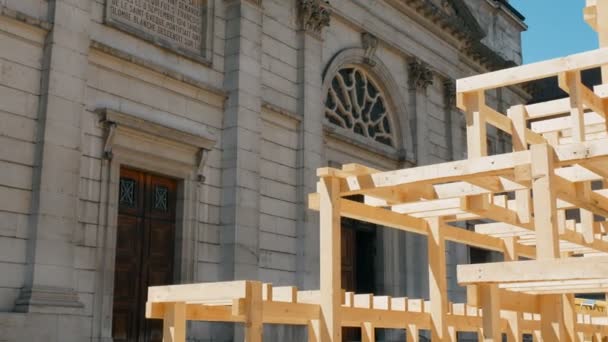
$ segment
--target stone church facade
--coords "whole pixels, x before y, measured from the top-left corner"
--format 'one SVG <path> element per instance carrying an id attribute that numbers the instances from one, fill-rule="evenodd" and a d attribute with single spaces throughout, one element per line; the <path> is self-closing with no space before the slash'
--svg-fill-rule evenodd
<path id="1" fill-rule="evenodd" d="M 521 63 L 520 33 L 526 28 L 521 15 L 503 0 L 165 0 L 0 0 L 0 341 L 157 341 L 158 326 L 142 319 L 147 285 L 249 279 L 309 289 L 319 288 L 318 214 L 307 210 L 306 195 L 315 189 L 317 167 L 357 162 L 382 170 L 464 158 L 465 149 L 464 118 L 454 105 L 454 79 Z M 343 286 L 391 296 L 427 297 L 426 245 L 419 237 L 344 220 Z M 240 333 L 228 326 L 195 324 L 190 328 L 191 341 L 226 341 Z M 455 285 L 455 265 L 472 259 L 468 249 L 455 245 L 449 247 L 450 293 L 454 300 L 464 299 L 464 291 Z M 497 92 L 487 101 L 500 108 L 529 97 L 524 89 L 514 88 Z M 509 141 L 496 132 L 488 143 L 493 153 L 510 150 Z M 299 333 L 276 329 L 267 335 L 274 340 L 294 340 Z"/>

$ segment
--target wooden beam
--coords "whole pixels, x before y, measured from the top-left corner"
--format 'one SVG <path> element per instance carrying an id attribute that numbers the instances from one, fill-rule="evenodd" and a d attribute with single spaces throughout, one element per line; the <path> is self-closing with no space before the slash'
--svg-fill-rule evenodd
<path id="1" fill-rule="evenodd" d="M 428 234 L 427 222 L 423 219 L 420 219 L 390 211 L 386 209 L 367 206 L 364 204 L 341 198 L 340 203 L 341 216 L 358 220 L 362 220 L 368 222 L 397 229 L 424 235 Z M 460 228 L 444 225 L 442 228 L 442 234 L 446 240 L 485 249 L 499 251 L 503 251 L 503 243 L 501 239 L 491 237 L 483 234 L 479 234 Z M 518 247 L 521 255 L 530 258 L 534 257 L 534 248 L 520 245 Z M 319 197 L 318 193 L 309 195 L 309 202 L 312 209 L 318 209 Z"/>
<path id="2" fill-rule="evenodd" d="M 338 342 L 342 341 L 341 330 L 340 308 L 342 303 L 341 282 L 341 211 L 340 207 L 341 203 L 339 196 L 340 190 L 340 184 L 338 179 L 334 177 L 325 177 L 320 180 L 319 199 L 320 223 L 320 270 L 321 318 L 320 320 L 322 341 L 333 342 Z"/>
<path id="3" fill-rule="evenodd" d="M 154 286 L 149 287 L 148 292 L 148 301 L 157 303 L 164 302 L 195 302 L 205 304 L 224 304 L 228 305 L 232 303 L 232 298 L 242 298 L 246 297 L 246 281 L 232 281 L 228 282 L 206 283 L 180 285 Z"/>
<path id="4" fill-rule="evenodd" d="M 458 265 L 458 282 L 462 285 L 480 283 L 506 283 L 529 282 L 556 281 L 595 279 L 605 279 L 608 272 L 608 257 L 593 257 L 588 258 L 546 259 L 507 262 L 466 265 Z"/>
<path id="5" fill-rule="evenodd" d="M 368 180 L 362 181 L 362 177 L 345 176 L 344 188 L 341 195 L 345 196 L 357 194 L 367 194 L 374 196 L 370 190 L 384 187 L 407 186 L 415 186 L 423 184 L 445 183 L 457 181 L 465 181 L 469 179 L 487 176 L 514 176 L 514 169 L 530 167 L 531 159 L 529 150 L 507 154 L 488 156 L 476 159 L 457 161 L 406 169 L 377 173 L 366 176 Z M 317 173 L 325 174 L 329 171 L 325 168 L 320 168 Z M 514 179 L 518 181 L 522 179 Z"/>
<path id="6" fill-rule="evenodd" d="M 457 89 L 458 95 L 490 89 L 523 83 L 534 80 L 556 76 L 564 72 L 594 68 L 608 63 L 608 49 L 604 48 L 600 49 L 581 53 L 569 56 L 536 63 L 529 64 L 474 76 L 457 80 Z M 458 107 L 465 110 L 464 103 L 461 97 L 458 103 Z"/>

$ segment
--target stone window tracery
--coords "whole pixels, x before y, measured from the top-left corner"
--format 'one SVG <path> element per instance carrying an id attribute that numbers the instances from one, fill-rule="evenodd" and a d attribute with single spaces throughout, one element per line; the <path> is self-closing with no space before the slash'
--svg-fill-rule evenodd
<path id="1" fill-rule="evenodd" d="M 357 134 L 388 146 L 395 147 L 395 134 L 389 105 L 385 96 L 373 79 L 364 69 L 356 66 L 348 66 L 339 70 L 332 80 L 328 91 L 325 103 L 325 117 L 330 123 L 351 131 Z"/>

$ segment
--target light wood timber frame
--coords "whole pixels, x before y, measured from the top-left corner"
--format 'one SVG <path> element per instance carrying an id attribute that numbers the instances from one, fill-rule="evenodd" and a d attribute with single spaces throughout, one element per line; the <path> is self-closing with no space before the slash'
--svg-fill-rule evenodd
<path id="1" fill-rule="evenodd" d="M 296 287 L 278 287 L 254 281 L 243 281 L 150 287 L 146 317 L 164 319 L 164 341 L 185 342 L 185 321 L 195 320 L 244 323 L 246 341 L 262 341 L 263 324 L 284 324 L 307 326 L 309 342 L 341 342 L 341 327 L 361 328 L 363 341 L 375 341 L 375 328 L 404 329 L 408 341 L 418 341 L 420 331 L 429 330 L 433 341 L 455 341 L 458 332 L 476 332 L 482 341 L 501 341 L 505 332 L 509 341 L 521 341 L 526 333 L 541 341 L 599 341 L 608 337 L 608 311 L 606 302 L 574 298 L 574 294 L 608 291 L 608 189 L 603 188 L 608 172 L 608 0 L 588 0 L 584 18 L 599 33 L 601 49 L 567 57 L 461 79 L 457 83 L 457 105 L 466 113 L 468 160 L 384 172 L 356 164 L 318 170 L 317 192 L 309 195 L 309 207 L 320 212 L 320 290 L 299 291 Z M 429 259 L 429 299 L 395 298 L 345 292 L 341 288 L 340 220 L 342 216 L 427 236 Z M 486 104 L 486 91 L 556 75 L 568 98 L 530 105 L 518 104 L 501 113 Z M 503 253 L 505 262 L 458 266 L 458 284 L 467 287 L 467 303 L 449 303 L 447 294 L 445 248 L 446 240 Z M 512 136 L 513 153 L 488 156 L 486 125 L 491 125 Z M 581 83 L 581 70 L 602 67 L 604 84 L 592 90 Z M 455 222 L 475 222 L 473 230 L 462 229 Z M 580 212 L 580 222 L 567 218 L 566 211 Z M 351 195 L 363 195 L 364 202 L 353 201 Z"/>

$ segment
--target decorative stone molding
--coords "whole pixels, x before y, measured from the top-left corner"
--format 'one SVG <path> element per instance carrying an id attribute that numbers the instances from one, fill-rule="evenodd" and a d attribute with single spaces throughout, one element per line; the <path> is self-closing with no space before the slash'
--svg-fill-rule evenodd
<path id="1" fill-rule="evenodd" d="M 362 46 L 365 51 L 364 60 L 365 63 L 373 67 L 376 63 L 374 60 L 376 52 L 378 45 L 378 41 L 377 37 L 372 34 L 368 32 L 363 32 L 361 35 Z"/>
<path id="2" fill-rule="evenodd" d="M 170 124 L 157 122 L 151 118 L 143 118 L 133 115 L 113 111 L 109 109 L 102 109 L 103 121 L 108 129 L 106 140 L 104 146 L 104 158 L 113 159 L 115 149 L 127 150 L 137 154 L 157 154 L 170 163 L 182 164 L 185 168 L 193 167 L 197 178 L 201 183 L 205 179 L 203 169 L 209 152 L 215 144 L 216 139 L 200 125 L 193 125 L 187 126 L 178 123 Z"/>
<path id="3" fill-rule="evenodd" d="M 329 1 L 319 0 L 299 0 L 299 17 L 303 29 L 308 32 L 318 35 L 321 33 L 323 28 L 329 26 L 330 24 L 331 11 Z"/>
<path id="4" fill-rule="evenodd" d="M 413 86 L 420 90 L 425 90 L 428 86 L 433 84 L 433 73 L 427 64 L 415 58 L 409 65 L 409 71 L 410 81 Z"/>
<path id="5" fill-rule="evenodd" d="M 454 80 L 448 79 L 446 80 L 445 80 L 443 84 L 444 90 L 444 103 L 446 108 L 451 109 L 455 107 L 456 103 L 456 86 Z"/>

